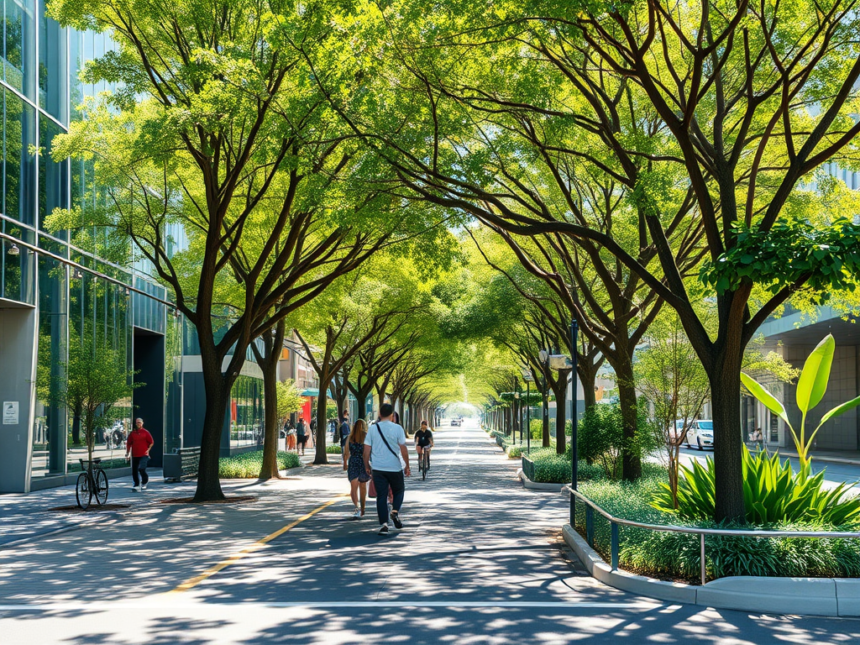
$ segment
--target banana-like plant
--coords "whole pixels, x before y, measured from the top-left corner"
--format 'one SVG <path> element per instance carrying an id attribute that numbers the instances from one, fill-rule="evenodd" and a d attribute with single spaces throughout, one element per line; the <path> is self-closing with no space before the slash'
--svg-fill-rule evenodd
<path id="1" fill-rule="evenodd" d="M 796 393 L 797 404 L 802 414 L 799 434 L 790 423 L 785 409 L 780 401 L 764 387 L 747 374 L 741 373 L 741 381 L 748 391 L 767 408 L 783 420 L 791 432 L 802 468 L 810 463 L 809 451 L 816 434 L 826 422 L 860 405 L 860 397 L 848 401 L 826 412 L 813 432 L 806 436 L 806 421 L 808 413 L 820 403 L 827 389 L 835 348 L 835 341 L 829 333 L 816 347 L 806 360 L 797 384 Z"/>
<path id="2" fill-rule="evenodd" d="M 860 521 L 860 499 L 850 494 L 853 483 L 842 483 L 832 488 L 824 486 L 824 471 L 813 475 L 809 466 L 802 467 L 799 472 L 794 473 L 788 460 L 781 462 L 777 453 L 770 457 L 762 451 L 753 456 L 744 445 L 743 459 L 744 500 L 747 520 L 756 525 L 778 522 L 810 522 L 836 526 L 857 526 Z M 715 482 L 715 469 L 713 461 L 709 456 L 704 464 L 694 460 L 691 467 L 681 466 L 677 497 L 678 505 L 675 509 L 670 487 L 664 482 L 652 498 L 651 505 L 659 510 L 690 520 L 708 519 L 714 516 Z"/>

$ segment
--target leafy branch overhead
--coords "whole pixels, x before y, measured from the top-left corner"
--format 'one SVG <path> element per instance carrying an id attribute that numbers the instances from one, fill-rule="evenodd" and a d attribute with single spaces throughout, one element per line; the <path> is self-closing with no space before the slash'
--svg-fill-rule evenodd
<path id="1" fill-rule="evenodd" d="M 855 291 L 860 273 L 860 225 L 841 217 L 828 226 L 820 226 L 806 220 L 780 221 L 767 231 L 757 226 L 749 227 L 742 224 L 735 224 L 735 244 L 713 262 L 705 262 L 700 269 L 700 279 L 719 293 L 738 290 L 744 284 L 761 283 L 773 294 L 798 284 L 810 290 L 819 304 L 826 302 L 834 291 Z"/>

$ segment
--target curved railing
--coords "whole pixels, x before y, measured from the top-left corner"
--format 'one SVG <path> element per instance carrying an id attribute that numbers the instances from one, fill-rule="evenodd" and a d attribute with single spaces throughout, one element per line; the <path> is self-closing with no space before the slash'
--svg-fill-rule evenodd
<path id="1" fill-rule="evenodd" d="M 594 548 L 594 511 L 606 518 L 610 524 L 610 541 L 611 567 L 613 571 L 618 570 L 619 538 L 618 526 L 627 526 L 655 531 L 685 533 L 699 535 L 700 543 L 700 562 L 701 584 L 706 584 L 706 568 L 705 549 L 707 536 L 725 536 L 759 538 L 837 538 L 860 539 L 860 532 L 818 531 L 798 531 L 726 529 L 717 529 L 643 523 L 614 516 L 597 505 L 578 491 L 566 486 L 562 489 L 571 495 L 571 527 L 575 532 L 575 502 L 580 499 L 586 506 L 585 518 L 586 532 L 586 540 L 590 547 Z"/>

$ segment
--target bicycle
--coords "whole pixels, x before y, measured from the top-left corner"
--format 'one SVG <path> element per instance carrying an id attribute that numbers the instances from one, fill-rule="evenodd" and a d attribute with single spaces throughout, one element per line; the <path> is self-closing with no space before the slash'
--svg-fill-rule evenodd
<path id="1" fill-rule="evenodd" d="M 107 502 L 109 489 L 107 476 L 105 472 L 99 465 L 101 461 L 100 457 L 91 461 L 80 459 L 81 466 L 84 471 L 78 476 L 76 486 L 76 498 L 78 507 L 85 510 L 89 507 L 94 496 L 99 506 L 103 505 Z"/>
<path id="2" fill-rule="evenodd" d="M 429 447 L 425 447 L 422 452 L 422 457 L 419 463 L 419 470 L 422 474 L 422 480 L 426 480 L 426 476 L 430 466 L 430 460 Z"/>

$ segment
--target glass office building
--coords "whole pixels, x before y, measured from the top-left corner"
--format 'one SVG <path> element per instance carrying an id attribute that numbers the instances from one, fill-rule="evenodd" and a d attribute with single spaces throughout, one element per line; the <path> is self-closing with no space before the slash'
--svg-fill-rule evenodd
<path id="1" fill-rule="evenodd" d="M 45 0 L 4 0 L 0 80 L 2 111 L 2 201 L 0 205 L 0 401 L 0 492 L 14 492 L 64 484 L 74 478 L 86 453 L 80 410 L 67 410 L 56 403 L 55 391 L 77 375 L 67 373 L 70 346 L 107 347 L 115 351 L 145 386 L 134 391 L 133 397 L 115 403 L 118 413 L 112 427 L 98 433 L 95 453 L 110 465 L 125 466 L 123 441 L 133 416 L 142 416 L 163 450 L 178 442 L 173 415 L 166 415 L 167 399 L 178 380 L 171 348 L 180 348 L 181 322 L 168 314 L 166 290 L 135 271 L 113 265 L 71 244 L 68 232 L 50 230 L 45 222 L 54 209 L 82 205 L 85 199 L 99 199 L 91 163 L 52 160 L 52 138 L 66 131 L 84 97 L 113 89 L 106 84 L 85 85 L 77 77 L 85 61 L 101 56 L 115 46 L 107 35 L 66 30 L 45 16 Z"/>

